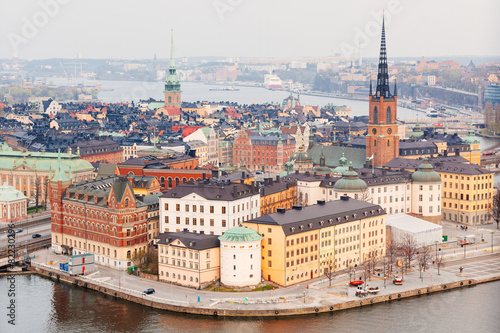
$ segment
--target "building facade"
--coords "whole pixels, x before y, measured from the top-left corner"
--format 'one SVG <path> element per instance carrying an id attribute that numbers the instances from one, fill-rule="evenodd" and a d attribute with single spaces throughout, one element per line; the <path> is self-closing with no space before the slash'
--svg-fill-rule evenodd
<path id="1" fill-rule="evenodd" d="M 359 265 L 372 258 L 383 256 L 385 252 L 385 212 L 380 206 L 350 198 L 346 196 L 339 200 L 327 203 L 323 202 L 310 207 L 304 207 L 298 206 L 288 212 L 284 210 L 245 222 L 244 226 L 255 230 L 263 236 L 262 245 L 262 273 L 265 280 L 272 281 L 280 285 L 288 286 L 314 278 L 324 274 L 324 268 L 335 270 L 343 269 L 351 265 Z M 331 264 L 327 264 L 331 259 Z"/>
<path id="2" fill-rule="evenodd" d="M 0 183 L 7 184 L 22 192 L 27 198 L 35 200 L 38 198 L 38 203 L 48 201 L 48 181 L 52 176 L 58 164 L 58 153 L 17 151 L 14 151 L 5 143 L 0 146 Z M 78 154 L 73 154 L 69 152 L 60 154 L 61 158 L 61 162 L 67 175 L 74 182 L 78 182 L 92 179 L 94 174 L 94 168 L 90 163 L 80 158 Z"/>
<path id="3" fill-rule="evenodd" d="M 72 185 L 70 180 L 66 175 L 60 159 L 59 164 L 50 182 L 52 249 L 57 253 L 79 254 L 90 253 L 95 254 L 95 262 L 118 270 L 124 270 L 132 265 L 132 257 L 142 251 L 146 251 L 148 242 L 147 205 L 140 201 L 136 200 L 132 186 L 126 178 L 113 177 Z"/>
<path id="4" fill-rule="evenodd" d="M 0 188 L 0 223 L 7 223 L 16 222 L 27 218 L 27 203 L 28 199 L 24 196 L 22 192 L 15 189 L 11 186 L 7 185 L 5 182 Z"/>
<path id="5" fill-rule="evenodd" d="M 260 216 L 260 196 L 258 187 L 239 183 L 219 183 L 204 181 L 179 185 L 174 189 L 165 192 L 160 199 L 160 224 L 162 232 L 178 232 L 186 228 L 191 232 L 202 232 L 212 235 L 221 235 L 229 229 L 237 226 L 243 222 Z"/>
<path id="6" fill-rule="evenodd" d="M 160 234 L 158 243 L 158 256 L 159 260 L 158 267 L 160 281 L 169 282 L 184 286 L 198 289 L 202 289 L 218 280 L 220 272 L 220 254 L 219 241 L 217 236 L 190 232 L 186 229 L 180 232 L 169 232 Z"/>

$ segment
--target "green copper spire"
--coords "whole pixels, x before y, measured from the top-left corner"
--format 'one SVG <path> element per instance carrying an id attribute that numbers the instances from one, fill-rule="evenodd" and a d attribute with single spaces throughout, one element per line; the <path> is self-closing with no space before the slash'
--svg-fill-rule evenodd
<path id="1" fill-rule="evenodd" d="M 58 151 L 58 162 L 57 167 L 52 178 L 53 181 L 68 181 L 70 180 L 67 176 L 65 172 L 62 164 L 60 148 Z"/>
<path id="2" fill-rule="evenodd" d="M 171 48 L 170 65 L 168 71 L 168 75 L 165 82 L 165 92 L 179 92 L 180 90 L 180 84 L 179 79 L 176 72 L 176 69 L 174 53 L 173 34 L 173 29 L 171 32 Z"/>

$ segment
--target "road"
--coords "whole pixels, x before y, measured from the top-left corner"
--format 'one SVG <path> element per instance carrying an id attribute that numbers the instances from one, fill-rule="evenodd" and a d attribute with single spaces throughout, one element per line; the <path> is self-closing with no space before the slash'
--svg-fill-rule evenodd
<path id="1" fill-rule="evenodd" d="M 36 233 L 40 234 L 43 236 L 50 235 L 51 233 L 51 228 L 50 221 L 49 223 L 23 228 L 23 231 L 20 233 L 16 233 L 16 242 L 22 242 L 32 238 L 32 235 Z M 7 236 L 7 231 L 5 230 L 0 233 L 0 244 L 2 244 L 6 242 Z"/>

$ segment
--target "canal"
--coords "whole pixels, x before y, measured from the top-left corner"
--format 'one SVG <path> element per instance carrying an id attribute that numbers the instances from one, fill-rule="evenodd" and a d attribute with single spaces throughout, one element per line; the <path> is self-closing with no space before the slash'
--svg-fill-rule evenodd
<path id="1" fill-rule="evenodd" d="M 15 327 L 7 323 L 7 307 L 9 299 L 7 292 L 9 285 L 6 277 L 0 277 L 1 302 L 0 332 L 80 332 L 85 333 L 100 332 L 280 332 L 500 332 L 500 281 L 428 295 L 365 307 L 325 314 L 291 317 L 269 318 L 219 318 L 179 314 L 149 308 L 81 288 L 54 282 L 36 275 L 20 275 L 15 278 L 16 298 L 16 323 Z"/>

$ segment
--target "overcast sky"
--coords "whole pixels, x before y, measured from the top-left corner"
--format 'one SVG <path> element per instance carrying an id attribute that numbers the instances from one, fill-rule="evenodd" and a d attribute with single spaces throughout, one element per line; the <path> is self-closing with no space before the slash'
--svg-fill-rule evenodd
<path id="1" fill-rule="evenodd" d="M 78 52 L 85 58 L 113 58 L 136 59 L 152 58 L 156 52 L 158 58 L 168 58 L 170 46 L 170 28 L 174 29 L 176 56 L 281 57 L 323 56 L 334 53 L 351 54 L 358 39 L 364 57 L 378 57 L 380 38 L 379 13 L 385 8 L 388 57 L 395 56 L 500 55 L 500 1 L 494 0 L 283 0 L 0 0 L 2 5 L 0 13 L 0 58 L 11 58 L 15 52 L 22 59 L 74 58 Z"/>

